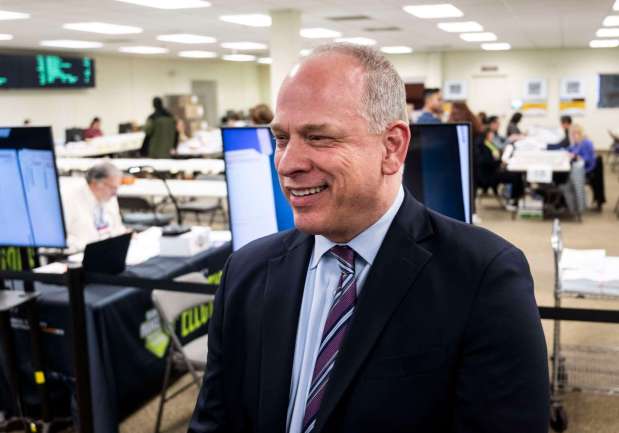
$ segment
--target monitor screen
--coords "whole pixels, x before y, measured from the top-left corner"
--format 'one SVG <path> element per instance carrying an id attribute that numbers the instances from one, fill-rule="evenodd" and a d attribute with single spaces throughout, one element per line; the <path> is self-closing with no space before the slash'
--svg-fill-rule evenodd
<path id="1" fill-rule="evenodd" d="M 29 247 L 49 247 L 62 248 L 66 247 L 63 216 L 56 169 L 51 127 L 17 127 L 15 128 L 0 128 L 0 204 L 0 246 Z"/>
<path id="2" fill-rule="evenodd" d="M 429 208 L 452 218 L 469 223 L 472 219 L 472 163 L 471 128 L 469 123 L 453 123 L 449 124 L 417 124 L 411 125 L 411 141 L 406 159 L 403 180 L 404 185 L 412 192 L 415 197 Z"/>
<path id="3" fill-rule="evenodd" d="M 274 162 L 275 142 L 268 127 L 250 127 L 240 128 L 222 128 L 222 136 L 228 194 L 228 200 L 233 247 L 234 251 L 254 240 L 264 236 L 294 227 L 294 222 L 291 208 L 281 190 Z"/>

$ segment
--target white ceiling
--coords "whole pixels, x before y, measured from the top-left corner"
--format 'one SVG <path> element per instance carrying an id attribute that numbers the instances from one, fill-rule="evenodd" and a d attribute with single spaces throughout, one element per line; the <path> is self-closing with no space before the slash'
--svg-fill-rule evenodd
<path id="1" fill-rule="evenodd" d="M 179 10 L 162 10 L 107 0 L 0 0 L 0 9 L 32 14 L 29 20 L 0 21 L 0 33 L 14 34 L 13 41 L 0 41 L 0 48 L 40 48 L 39 41 L 46 39 L 77 39 L 103 42 L 105 46 L 92 52 L 116 52 L 120 46 L 135 45 L 150 45 L 167 47 L 174 56 L 178 51 L 201 49 L 225 54 L 231 51 L 219 47 L 220 42 L 240 41 L 269 42 L 269 29 L 249 27 L 221 22 L 217 17 L 226 14 L 255 13 L 267 13 L 271 10 L 295 8 L 302 11 L 303 27 L 323 27 L 339 31 L 346 37 L 364 36 L 376 39 L 379 45 L 408 45 L 419 51 L 431 51 L 479 49 L 479 43 L 463 42 L 457 34 L 443 32 L 436 27 L 436 22 L 448 20 L 422 20 L 404 12 L 401 6 L 413 4 L 430 4 L 451 1 L 447 0 L 303 0 L 299 1 L 283 0 L 211 0 L 212 6 L 207 8 Z M 473 20 L 483 24 L 484 30 L 496 33 L 500 42 L 508 42 L 516 49 L 563 47 L 586 47 L 605 17 L 612 14 L 613 0 L 450 0 L 465 13 L 463 18 L 448 21 Z M 144 32 L 136 35 L 110 36 L 64 30 L 62 23 L 96 21 L 143 27 Z M 211 36 L 218 40 L 216 44 L 186 45 L 160 42 L 155 39 L 158 34 L 189 33 Z M 357 15 L 367 15 L 371 19 L 356 21 L 331 21 L 330 17 Z M 367 32 L 368 27 L 394 27 L 401 30 L 385 32 Z M 304 40 L 305 47 L 311 48 L 325 40 Z"/>

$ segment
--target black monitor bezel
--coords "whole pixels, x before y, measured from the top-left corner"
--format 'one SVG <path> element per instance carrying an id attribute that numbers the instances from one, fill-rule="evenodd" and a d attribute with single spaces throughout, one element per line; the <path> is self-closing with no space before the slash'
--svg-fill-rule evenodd
<path id="1" fill-rule="evenodd" d="M 475 190 L 473 172 L 474 168 L 473 159 L 475 142 L 473 144 L 473 125 L 469 122 L 448 122 L 444 123 L 421 123 L 417 124 L 413 123 L 409 124 L 409 128 L 411 132 L 411 136 L 407 153 L 407 157 L 412 148 L 413 132 L 413 128 L 442 128 L 447 127 L 468 126 L 469 136 L 469 204 L 469 212 L 468 219 L 472 225 L 473 224 L 474 204 L 475 201 L 474 196 L 474 188 Z"/>

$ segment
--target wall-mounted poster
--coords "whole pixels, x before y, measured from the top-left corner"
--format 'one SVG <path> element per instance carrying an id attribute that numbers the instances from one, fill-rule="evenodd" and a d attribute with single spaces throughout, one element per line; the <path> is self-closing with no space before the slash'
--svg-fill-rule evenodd
<path id="1" fill-rule="evenodd" d="M 577 78 L 562 78 L 560 86 L 560 105 L 559 107 L 561 115 L 584 116 L 586 107 L 584 80 Z"/>
<path id="2" fill-rule="evenodd" d="M 526 117 L 538 117 L 547 115 L 548 106 L 547 99 L 547 83 L 545 79 L 541 78 L 533 78 L 524 81 L 524 86 L 522 112 Z"/>
<path id="3" fill-rule="evenodd" d="M 545 79 L 539 78 L 529 79 L 524 81 L 524 92 L 523 99 L 528 100 L 547 100 L 547 83 Z"/>
<path id="4" fill-rule="evenodd" d="M 448 80 L 444 82 L 443 93 L 443 99 L 450 101 L 461 101 L 466 100 L 467 96 L 467 88 L 466 81 L 462 80 Z"/>
<path id="5" fill-rule="evenodd" d="M 582 79 L 576 78 L 562 78 L 560 86 L 560 100 L 575 99 L 584 99 L 585 97 L 584 83 Z"/>

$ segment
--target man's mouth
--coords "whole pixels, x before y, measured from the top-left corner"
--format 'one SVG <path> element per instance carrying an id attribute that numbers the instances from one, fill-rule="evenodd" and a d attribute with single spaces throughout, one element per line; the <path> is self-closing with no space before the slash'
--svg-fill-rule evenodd
<path id="1" fill-rule="evenodd" d="M 308 188 L 289 188 L 290 194 L 296 197 L 303 197 L 313 195 L 321 192 L 327 189 L 327 185 L 322 185 L 320 186 Z"/>

